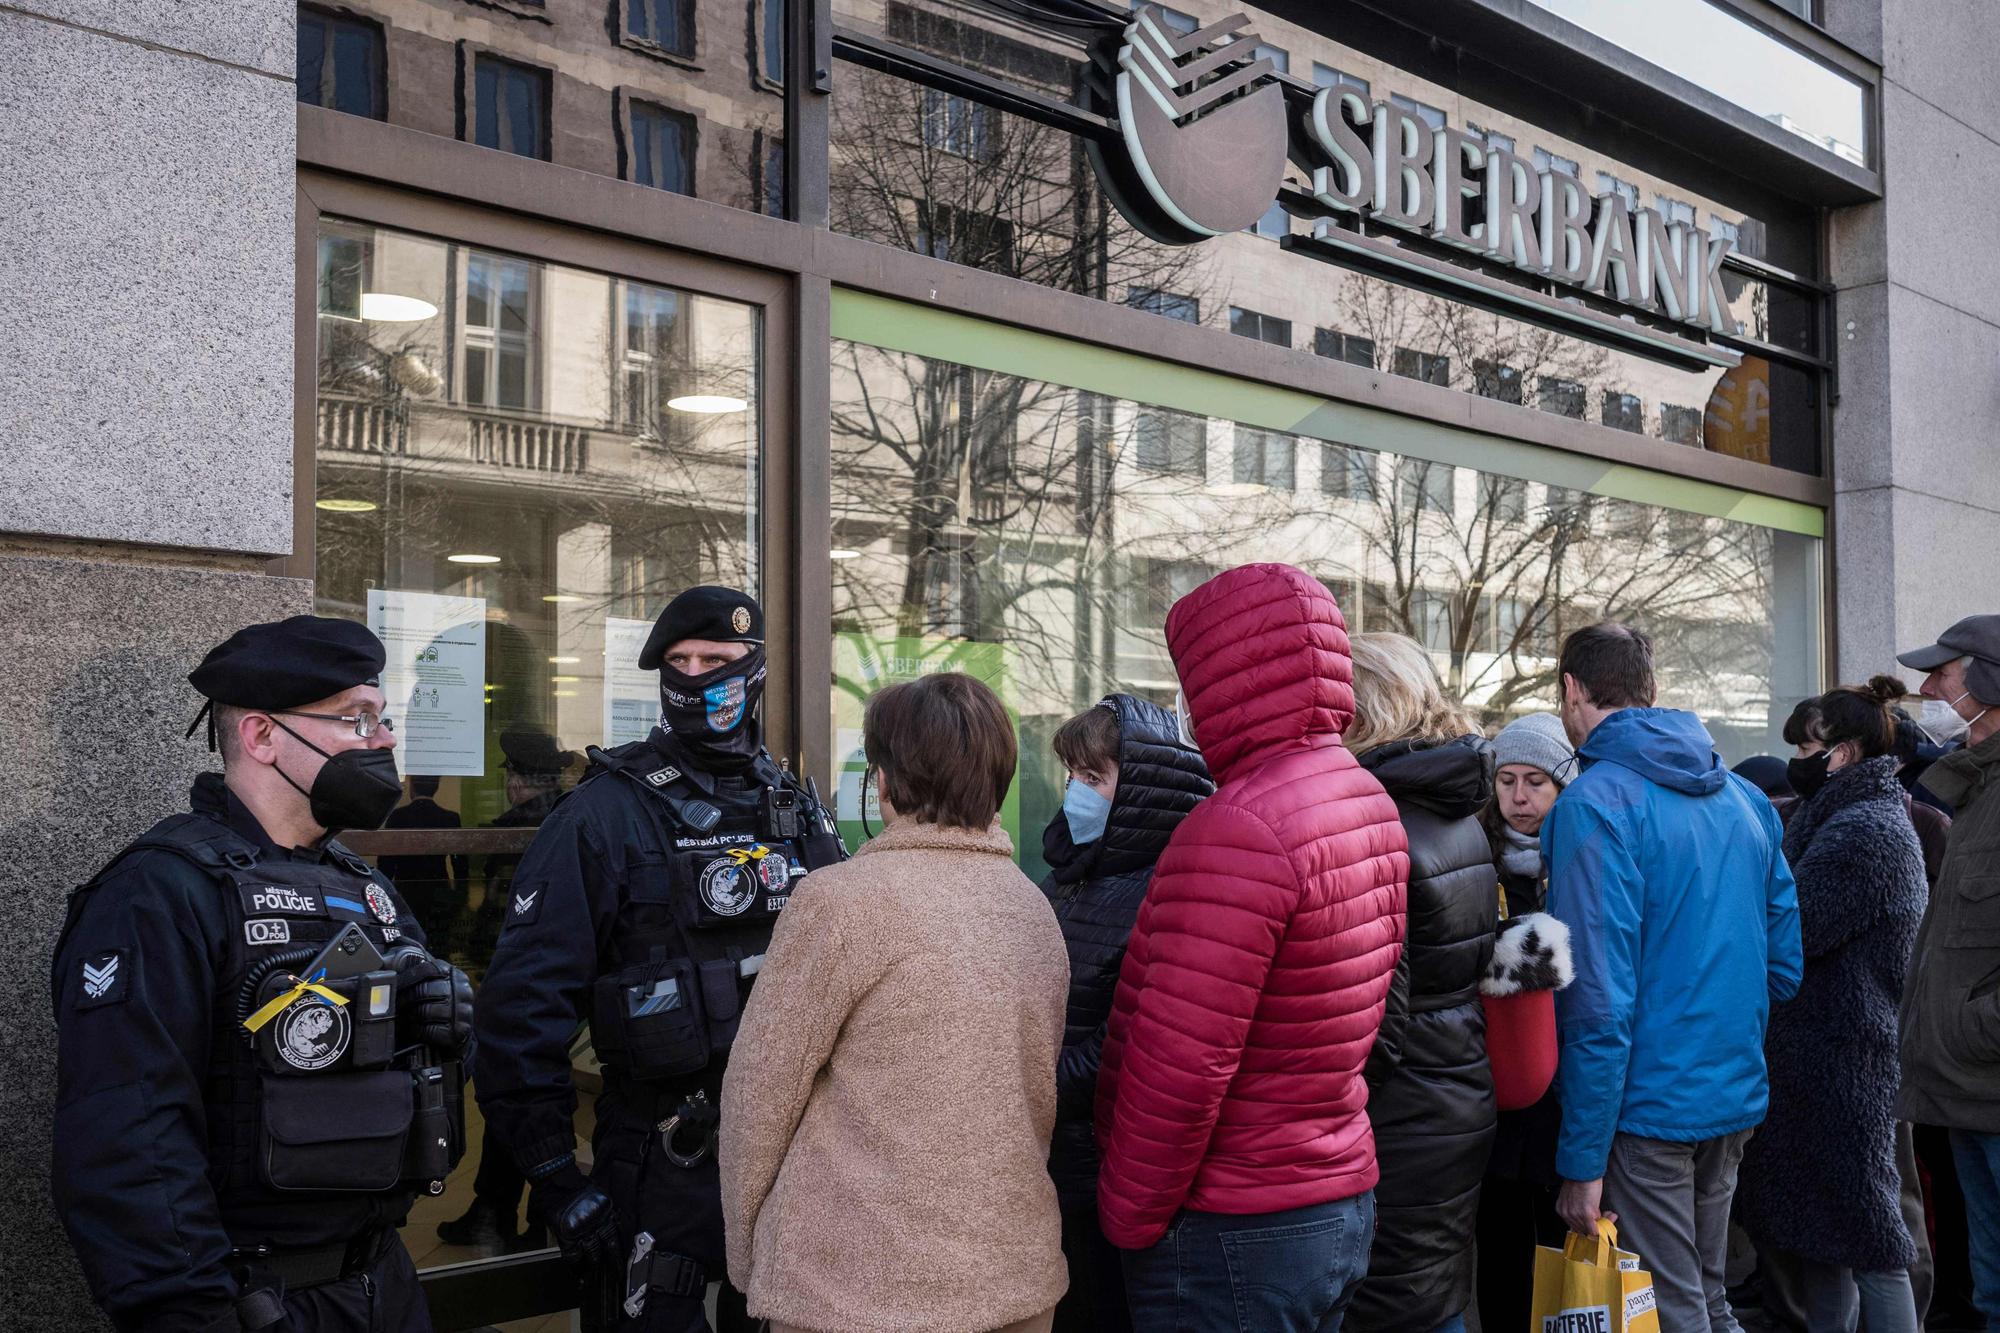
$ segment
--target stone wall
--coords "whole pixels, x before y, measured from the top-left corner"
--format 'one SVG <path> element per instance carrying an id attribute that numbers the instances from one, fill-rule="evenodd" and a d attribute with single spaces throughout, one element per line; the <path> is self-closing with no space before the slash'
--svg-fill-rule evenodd
<path id="1" fill-rule="evenodd" d="M 1832 275 L 1839 288 L 1835 331 L 1842 395 L 1834 416 L 1837 666 L 1842 679 L 1858 679 L 1891 665 L 1894 652 L 1927 642 L 1962 615 L 2000 610 L 2000 595 L 1986 575 L 1993 534 L 2000 529 L 2000 475 L 1992 436 L 2000 419 L 2000 266 L 1985 234 L 2000 203 L 2000 87 L 1991 76 L 2000 55 L 2000 22 L 1980 0 L 1825 0 L 1833 34 L 1883 62 L 1882 149 L 1886 200 L 1836 213 L 1831 220 Z"/>
<path id="2" fill-rule="evenodd" d="M 0 1252 L 8 1257 L 4 1329 L 92 1328 L 91 1303 L 48 1200 L 54 1055 L 47 968 L 68 892 L 122 844 L 183 802 L 189 781 L 213 759 L 182 735 L 198 704 L 184 677 L 203 651 L 240 624 L 310 609 L 310 584 L 265 575 L 269 560 L 290 553 L 293 533 L 294 3 L 244 0 L 218 6 L 151 0 L 116 6 L 90 0 L 12 0 L 0 13 L 0 274 L 7 315 L 0 323 L 0 652 L 9 686 L 0 752 L 11 794 L 0 802 L 0 890 L 7 905 L 0 982 L 9 998 L 0 1032 Z"/>

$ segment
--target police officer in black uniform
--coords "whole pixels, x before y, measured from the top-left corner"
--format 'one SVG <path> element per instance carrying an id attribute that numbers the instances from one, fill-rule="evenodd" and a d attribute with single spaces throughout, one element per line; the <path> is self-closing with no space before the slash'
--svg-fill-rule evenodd
<path id="1" fill-rule="evenodd" d="M 647 739 L 607 751 L 591 748 L 592 769 L 544 822 L 511 883 L 505 925 L 477 1001 L 478 1104 L 531 1182 L 530 1209 L 583 1272 L 585 1326 L 662 1333 L 707 1329 L 702 1301 L 706 1282 L 722 1282 L 719 1322 L 725 1331 L 751 1328 L 741 1296 L 726 1285 L 718 1177 L 712 1149 L 723 1070 L 744 1000 L 794 879 L 846 856 L 834 825 L 809 782 L 803 789 L 763 750 L 757 714 L 766 673 L 761 609 L 736 589 L 699 586 L 676 597 L 660 615 L 637 664 L 659 672 L 663 720 Z M 579 1021 L 587 1019 L 604 1073 L 588 1177 L 574 1157 L 572 1044 Z"/>
<path id="2" fill-rule="evenodd" d="M 428 955 L 423 934 L 388 881 L 330 836 L 338 829 L 379 827 L 401 794 L 379 680 L 383 644 L 361 624 L 301 615 L 244 629 L 211 652 L 191 675 L 225 770 L 195 779 L 189 812 L 160 821 L 72 896 L 51 972 L 59 1044 L 53 1175 L 55 1202 L 97 1299 L 121 1331 L 225 1333 L 258 1329 L 414 1331 L 432 1327 L 411 1261 L 395 1232 L 420 1188 L 440 1186 L 464 1140 L 456 1063 L 471 1035 L 471 990 L 462 972 Z"/>

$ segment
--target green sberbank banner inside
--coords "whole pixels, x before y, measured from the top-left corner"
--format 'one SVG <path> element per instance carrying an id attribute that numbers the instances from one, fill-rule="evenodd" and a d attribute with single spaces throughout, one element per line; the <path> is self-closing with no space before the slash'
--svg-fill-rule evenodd
<path id="1" fill-rule="evenodd" d="M 836 338 L 1279 431 L 1549 484 L 1599 496 L 1701 514 L 1817 538 L 1825 535 L 1825 512 L 1807 504 L 1606 461 L 1247 380 L 845 288 L 835 288 L 830 332 Z"/>
<path id="2" fill-rule="evenodd" d="M 867 766 L 862 747 L 862 721 L 869 698 L 886 687 L 941 672 L 963 672 L 991 687 L 1017 726 L 1020 712 L 1011 681 L 1011 652 L 1007 644 L 940 637 L 882 637 L 848 631 L 834 635 L 834 752 L 838 763 L 836 814 L 841 834 L 849 847 L 859 846 L 867 837 L 863 823 L 864 800 L 868 826 L 879 833 L 882 822 L 874 783 L 862 788 Z M 1019 760 L 999 815 L 1002 825 L 1020 849 Z"/>

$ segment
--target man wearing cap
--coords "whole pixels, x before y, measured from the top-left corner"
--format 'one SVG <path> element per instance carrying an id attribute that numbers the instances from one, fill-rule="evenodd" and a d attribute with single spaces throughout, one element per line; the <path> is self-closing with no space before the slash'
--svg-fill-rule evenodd
<path id="1" fill-rule="evenodd" d="M 215 1333 L 266 1329 L 403 1331 L 432 1327 L 410 1258 L 395 1233 L 418 1190 L 448 1173 L 463 1132 L 450 1113 L 456 1062 L 470 1036 L 471 992 L 463 974 L 427 954 L 423 933 L 387 880 L 331 837 L 338 829 L 379 827 L 401 793 L 379 679 L 386 657 L 379 639 L 354 622 L 301 616 L 246 628 L 212 651 L 190 676 L 225 768 L 196 778 L 189 811 L 157 823 L 72 897 L 50 976 L 59 1038 L 52 1182 L 56 1204 L 97 1300 L 120 1330 Z"/>
<path id="2" fill-rule="evenodd" d="M 703 1300 L 707 1283 L 724 1281 L 723 1225 L 713 1144 L 722 1077 L 741 1009 L 794 879 L 845 856 L 830 814 L 764 751 L 757 713 L 766 674 L 761 609 L 733 588 L 697 587 L 678 595 L 661 614 L 636 664 L 660 672 L 661 722 L 647 739 L 610 750 L 589 749 L 590 771 L 542 824 L 510 884 L 503 931 L 477 1001 L 478 1101 L 493 1131 L 531 1181 L 530 1216 L 545 1225 L 584 1277 L 584 1326 L 664 1333 L 707 1329 Z M 571 1042 L 585 1019 L 603 1075 L 588 1175 L 576 1160 Z M 723 1330 L 750 1329 L 741 1295 L 724 1285 L 717 1307 Z"/>
<path id="3" fill-rule="evenodd" d="M 1964 745 L 1930 764 L 1922 785 L 1953 809 L 1943 859 L 1915 945 L 1900 1012 L 1901 1087 L 1895 1111 L 1900 1120 L 1947 1128 L 1966 1204 L 1975 1301 L 1991 1326 L 2000 1327 L 2000 798 L 1988 793 L 2000 778 L 2000 614 L 1962 618 L 1929 646 L 1898 655 L 1902 665 L 1927 673 L 1921 691 L 1927 701 L 1921 723 L 1937 742 L 1963 738 Z"/>

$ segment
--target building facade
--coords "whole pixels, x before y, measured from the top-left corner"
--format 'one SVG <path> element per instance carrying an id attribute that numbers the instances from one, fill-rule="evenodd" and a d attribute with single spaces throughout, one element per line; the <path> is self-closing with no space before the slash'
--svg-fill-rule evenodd
<path id="1" fill-rule="evenodd" d="M 1977 240 L 1984 193 L 2000 190 L 2000 22 L 1975 5 L 1892 0 L 1361 0 L 1129 9 L 1111 0 L 253 0 L 219 11 L 26 0 L 0 10 L 0 222 L 7 451 L 0 461 L 0 624 L 24 691 L 0 742 L 21 794 L 0 813 L 0 860 L 12 890 L 5 1241 L 21 1327 L 70 1326 L 87 1300 L 46 1196 L 52 1056 L 45 969 L 68 889 L 179 799 L 210 758 L 180 734 L 196 708 L 184 677 L 203 649 L 243 622 L 312 609 L 368 621 L 388 640 L 404 772 L 459 828 L 392 827 L 351 841 L 394 864 L 428 926 L 477 977 L 528 811 L 579 775 L 583 748 L 643 736 L 658 705 L 631 658 L 660 605 L 694 582 L 748 586 L 768 609 L 770 748 L 817 781 L 858 837 L 860 709 L 885 682 L 952 668 L 987 678 L 1019 720 L 1023 762 L 1004 817 L 1031 874 L 1063 781 L 1046 741 L 1060 722 L 1114 688 L 1172 702 L 1162 621 L 1174 598 L 1230 564 L 1284 559 L 1323 578 L 1356 630 L 1409 633 L 1491 723 L 1554 704 L 1554 649 L 1568 629 L 1614 615 L 1656 634 L 1664 703 L 1699 712 L 1729 759 L 1770 750 L 1793 702 L 1980 608 L 1983 527 L 2000 509 L 2000 469 L 1981 440 L 2000 335 L 2000 270 Z M 443 1327 L 536 1326 L 566 1300 L 550 1254 L 485 1255 L 443 1244 L 434 1228 L 468 1203 L 476 1153 L 406 1227 Z M 564 771 L 523 772 L 501 736 L 547 737 Z M 1143 140 L 1150 96 L 1194 148 Z M 1346 173 L 1332 116 L 1383 166 Z"/>

